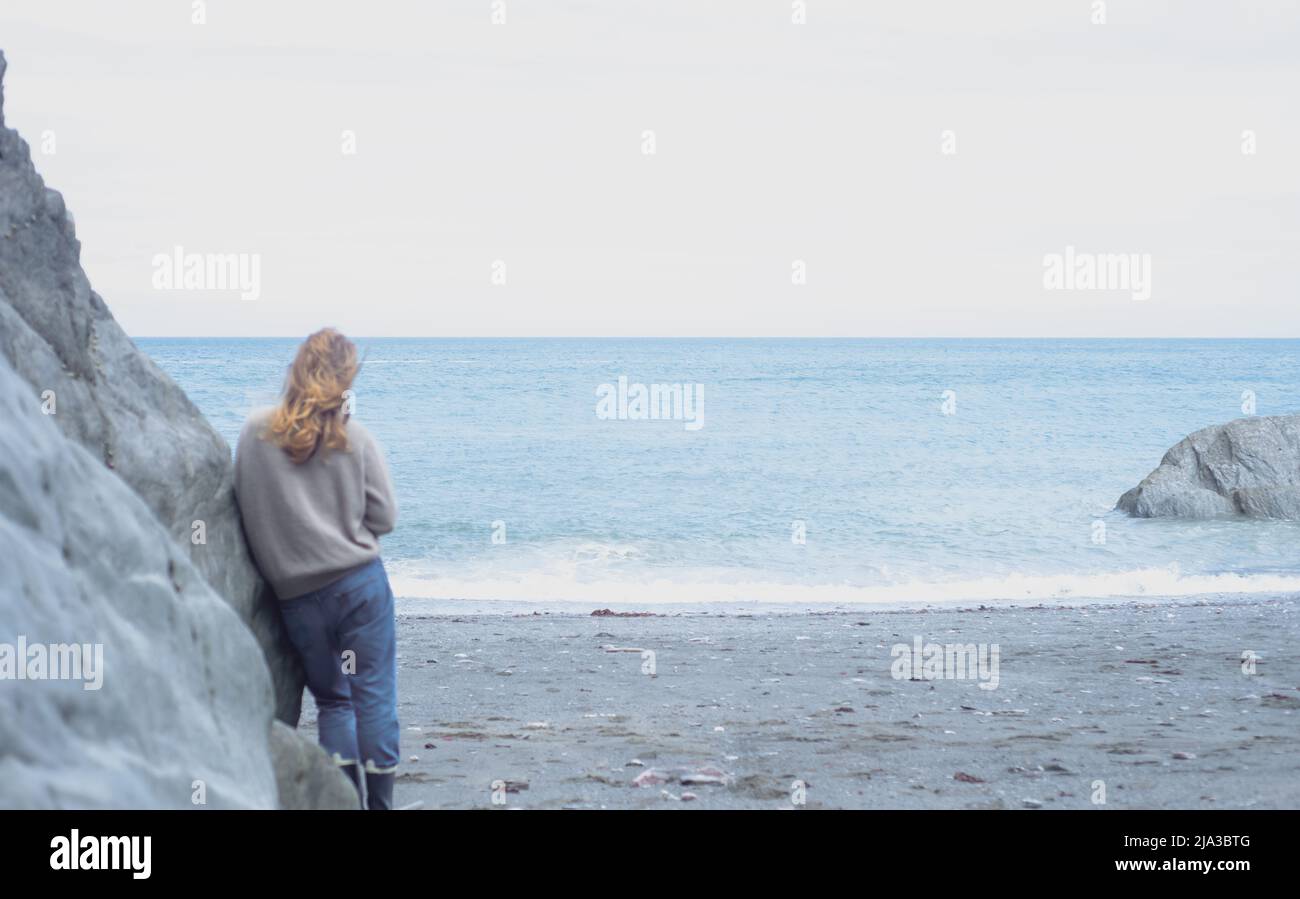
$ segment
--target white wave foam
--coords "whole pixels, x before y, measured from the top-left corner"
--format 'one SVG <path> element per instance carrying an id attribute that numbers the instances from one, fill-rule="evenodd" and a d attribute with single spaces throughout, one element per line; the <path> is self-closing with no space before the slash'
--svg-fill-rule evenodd
<path id="1" fill-rule="evenodd" d="M 728 581 L 709 579 L 580 580 L 561 575 L 534 573 L 466 580 L 395 573 L 391 580 L 395 594 L 403 598 L 420 599 L 600 604 L 683 605 L 722 603 L 749 603 L 791 605 L 856 605 L 966 601 L 989 602 L 1058 601 L 1113 598 L 1180 597 L 1215 594 L 1285 593 L 1300 592 L 1300 575 L 1244 574 L 1182 575 L 1176 566 L 1099 574 L 1023 575 L 931 582 L 918 581 L 870 585 L 785 583 L 772 581 Z"/>

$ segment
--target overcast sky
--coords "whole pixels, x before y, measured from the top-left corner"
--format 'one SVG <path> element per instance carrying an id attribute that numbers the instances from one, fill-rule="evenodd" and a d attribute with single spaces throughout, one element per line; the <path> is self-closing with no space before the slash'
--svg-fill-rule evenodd
<path id="1" fill-rule="evenodd" d="M 89 278 L 131 335 L 300 335 L 328 323 L 360 335 L 1300 336 L 1300 6 L 1287 0 L 1111 0 L 1099 26 L 1092 0 L 886 2 L 807 0 L 803 26 L 790 0 L 330 2 L 323 0 L 210 0 L 201 26 L 188 0 L 3 0 L 0 45 L 6 53 L 5 120 L 30 142 L 38 168 L 74 212 Z M 1151 254 L 1151 299 L 1142 303 L 1123 291 L 1045 291 L 1042 258 L 1069 246 L 1080 252 Z M 261 298 L 249 303 L 232 290 L 156 291 L 154 257 L 179 245 L 187 252 L 258 254 Z M 791 283 L 794 261 L 806 264 L 806 284 Z M 1242 153 L 1244 131 L 1255 132 L 1256 153 Z M 492 284 L 494 261 L 504 262 L 505 285 Z M 355 134 L 355 154 L 344 153 L 344 131 Z"/>

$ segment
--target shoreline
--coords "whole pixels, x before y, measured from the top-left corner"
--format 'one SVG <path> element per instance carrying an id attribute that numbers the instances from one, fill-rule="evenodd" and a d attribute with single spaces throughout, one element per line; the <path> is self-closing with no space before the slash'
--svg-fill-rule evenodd
<path id="1" fill-rule="evenodd" d="M 1300 808 L 1300 760 L 1291 749 L 1300 731 L 1300 595 L 1050 604 L 832 610 L 783 613 L 606 615 L 532 612 L 401 614 L 398 619 L 399 711 L 403 756 L 394 802 L 441 808 L 785 808 L 815 808 Z M 891 649 L 920 641 L 999 647 L 997 686 L 971 678 L 897 679 Z M 314 708 L 307 699 L 302 728 L 313 731 Z M 1257 658 L 1246 674 L 1243 652 Z"/>
<path id="2" fill-rule="evenodd" d="M 1081 610 L 1114 607 L 1179 607 L 1229 604 L 1300 598 L 1300 591 L 1260 591 L 1253 592 L 1176 595 L 1076 597 L 1049 599 L 963 600 L 951 599 L 858 603 L 780 603 L 735 601 L 664 603 L 613 602 L 593 604 L 584 600 L 489 600 L 433 599 L 422 597 L 396 597 L 397 618 L 444 618 L 476 616 L 579 618 L 596 616 L 603 611 L 614 617 L 694 618 L 701 617 L 820 616 L 938 611 L 960 613 L 1011 610 Z"/>

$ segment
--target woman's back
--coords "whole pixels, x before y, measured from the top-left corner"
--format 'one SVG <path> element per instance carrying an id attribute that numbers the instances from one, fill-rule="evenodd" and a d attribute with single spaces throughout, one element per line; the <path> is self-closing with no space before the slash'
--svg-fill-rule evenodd
<path id="1" fill-rule="evenodd" d="M 396 513 L 391 483 L 381 451 L 367 430 L 351 418 L 352 383 L 359 370 L 356 346 L 337 330 L 327 327 L 310 335 L 299 348 L 288 373 L 281 404 L 251 414 L 239 437 L 235 466 L 235 490 L 248 542 L 258 567 L 274 588 L 287 635 L 297 650 L 318 711 L 319 742 L 356 787 L 369 809 L 391 809 L 393 785 L 400 754 L 400 730 L 396 707 L 396 650 L 394 597 L 379 552 L 379 536 L 393 529 Z"/>
<path id="2" fill-rule="evenodd" d="M 316 590 L 353 568 L 380 555 L 378 537 L 393 530 L 397 509 L 382 452 L 364 426 L 349 418 L 346 424 L 347 450 L 320 448 L 303 462 L 295 462 L 267 433 L 275 409 L 267 408 L 251 414 L 241 433 L 236 454 L 235 489 L 248 540 L 257 563 L 280 599 L 289 599 Z"/>

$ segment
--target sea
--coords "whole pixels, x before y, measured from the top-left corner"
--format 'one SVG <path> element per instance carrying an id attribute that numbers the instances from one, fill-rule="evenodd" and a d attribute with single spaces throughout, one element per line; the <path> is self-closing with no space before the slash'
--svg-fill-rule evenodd
<path id="1" fill-rule="evenodd" d="M 1300 340 L 853 339 L 511 339 L 355 338 L 364 360 L 354 387 L 354 413 L 385 449 L 400 508 L 397 528 L 382 543 L 394 590 L 407 603 L 470 608 L 503 603 L 541 609 L 700 608 L 715 604 L 798 609 L 929 603 L 1031 603 L 1300 591 L 1300 522 L 1242 520 L 1138 520 L 1113 510 L 1118 497 L 1154 469 L 1167 449 L 1194 430 L 1249 415 L 1300 411 Z M 232 447 L 249 410 L 276 402 L 297 339 L 146 338 L 135 342 L 178 382 Z"/>

